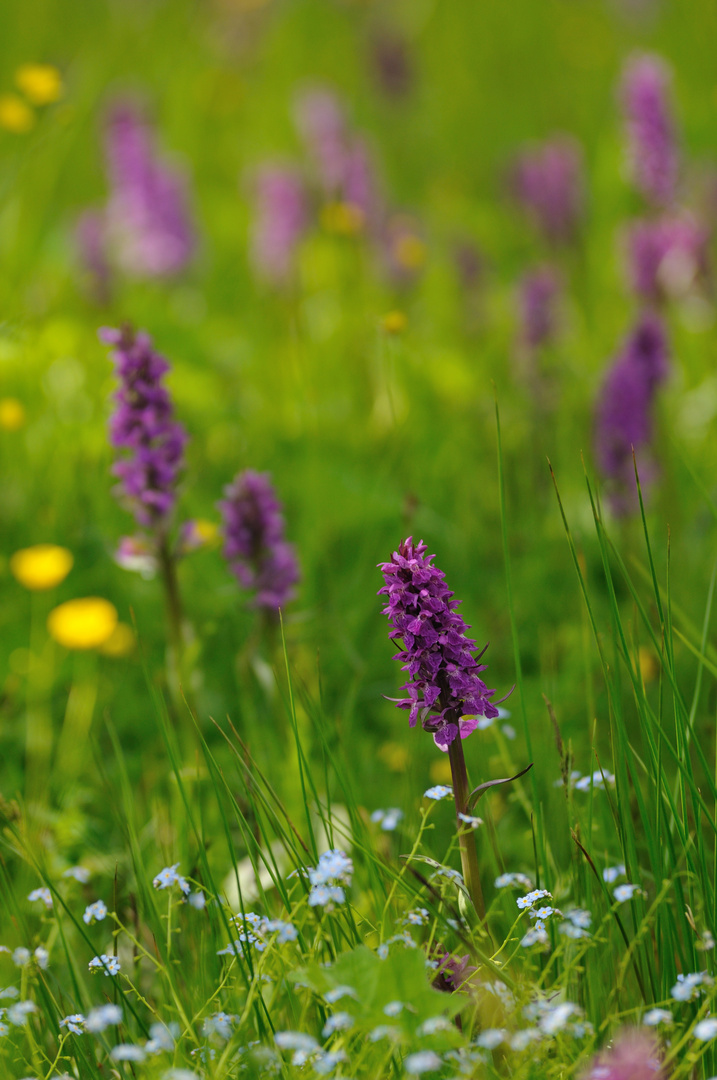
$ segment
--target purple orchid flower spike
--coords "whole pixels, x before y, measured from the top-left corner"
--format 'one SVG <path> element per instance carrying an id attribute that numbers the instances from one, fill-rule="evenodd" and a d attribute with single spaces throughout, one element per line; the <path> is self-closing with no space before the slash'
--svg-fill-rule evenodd
<path id="1" fill-rule="evenodd" d="M 162 379 L 170 367 L 165 358 L 154 350 L 150 336 L 127 326 L 121 329 L 103 328 L 99 339 L 113 347 L 112 357 L 119 382 L 114 398 L 116 407 L 110 419 L 110 441 L 123 455 L 112 468 L 119 481 L 116 492 L 148 534 L 144 537 L 124 538 L 116 557 L 120 565 L 151 575 L 157 567 L 162 573 L 171 643 L 168 667 L 172 691 L 180 702 L 179 684 L 189 685 L 189 673 L 184 671 L 185 635 L 181 600 L 176 572 L 175 557 L 170 545 L 169 530 L 177 499 L 178 478 L 184 465 L 184 451 L 188 436 L 183 426 L 175 419 L 173 402 Z"/>
<path id="2" fill-rule="evenodd" d="M 582 154 L 579 144 L 568 135 L 558 135 L 534 147 L 526 149 L 518 158 L 513 169 L 512 186 L 515 197 L 523 206 L 548 241 L 552 243 L 568 243 L 576 236 L 584 211 L 584 191 Z"/>
<path id="3" fill-rule="evenodd" d="M 432 733 L 437 746 L 444 751 L 459 736 L 464 739 L 476 729 L 479 717 L 496 718 L 499 710 L 490 700 L 495 691 L 487 688 L 479 674 L 487 668 L 471 655 L 477 643 L 465 635 L 469 627 L 455 609 L 460 604 L 446 585 L 444 573 L 431 564 L 435 555 L 426 556 L 426 545 L 421 541 L 416 545 L 410 537 L 393 553 L 390 562 L 379 564 L 386 583 L 378 594 L 387 594 L 388 602 L 384 610 L 391 624 L 390 638 L 403 640 L 403 648 L 396 656 L 412 678 L 403 688 L 408 696 L 396 702 L 398 707 L 409 710 L 409 725 L 415 726 L 420 716 L 423 728 Z"/>
<path id="4" fill-rule="evenodd" d="M 632 512 L 637 508 L 637 492 L 634 475 L 633 448 L 640 467 L 640 482 L 644 493 L 654 478 L 655 468 L 649 455 L 653 424 L 653 407 L 656 391 L 669 374 L 668 347 L 665 329 L 661 319 L 653 313 L 645 313 L 626 341 L 621 352 L 607 374 L 596 406 L 596 455 L 601 471 L 610 484 L 609 500 L 615 513 L 621 517 Z"/>
<path id="5" fill-rule="evenodd" d="M 709 279 L 709 232 L 688 213 L 681 215 L 639 220 L 630 224 L 626 234 L 626 247 L 629 278 L 632 289 L 641 298 L 657 305 L 672 299 L 681 299 Z"/>
<path id="6" fill-rule="evenodd" d="M 250 252 L 252 263 L 258 276 L 273 285 L 284 285 L 290 278 L 294 265 L 297 248 L 307 224 L 307 200 L 301 175 L 295 168 L 279 165 L 265 165 L 257 171 L 254 182 L 255 217 L 253 221 Z"/>
<path id="7" fill-rule="evenodd" d="M 668 205 L 674 200 L 677 184 L 679 160 L 674 124 L 668 97 L 670 71 L 662 59 L 654 55 L 645 54 L 632 57 L 626 65 L 621 87 L 628 145 L 628 161 L 634 184 L 647 200 L 658 206 Z"/>
<path id="8" fill-rule="evenodd" d="M 459 604 L 445 583 L 445 574 L 432 564 L 435 556 L 426 554 L 427 548 L 423 540 L 415 545 L 410 537 L 401 543 L 388 562 L 379 564 L 386 584 L 378 591 L 388 599 L 384 612 L 389 618 L 391 639 L 401 638 L 404 648 L 396 655 L 411 678 L 403 688 L 408 695 L 396 702 L 398 707 L 409 710 L 409 724 L 414 727 L 420 718 L 423 728 L 431 733 L 437 746 L 449 753 L 464 881 L 480 920 L 484 919 L 485 912 L 474 837 L 467 837 L 460 815 L 467 815 L 470 793 L 462 741 L 475 730 L 481 717 L 491 719 L 500 715 L 497 705 L 490 700 L 495 692 L 487 687 L 479 675 L 487 667 L 471 654 L 477 644 L 465 634 L 470 628 L 456 610 Z"/>
<path id="9" fill-rule="evenodd" d="M 519 299 L 521 330 L 521 340 L 527 349 L 532 351 L 552 342 L 556 335 L 557 315 L 556 311 L 560 290 L 560 280 L 554 270 L 548 266 L 543 266 L 525 273 L 519 282 Z"/>
<path id="10" fill-rule="evenodd" d="M 300 574 L 294 547 L 285 540 L 285 525 L 280 503 L 273 488 L 269 475 L 247 470 L 237 475 L 233 483 L 225 488 L 225 499 L 218 504 L 223 518 L 225 540 L 224 555 L 232 572 L 244 588 L 254 592 L 253 606 L 275 612 L 286 605 L 293 597 Z"/>
<path id="11" fill-rule="evenodd" d="M 120 268 L 132 276 L 154 278 L 170 277 L 182 271 L 192 258 L 196 247 L 195 231 L 190 217 L 185 179 L 180 172 L 161 159 L 156 151 L 152 129 L 140 111 L 131 102 L 120 102 L 113 107 L 108 118 L 106 133 L 106 156 L 110 187 L 110 194 L 105 217 L 108 244 Z"/>
<path id="12" fill-rule="evenodd" d="M 118 492 L 128 504 L 138 523 L 156 534 L 165 534 L 177 499 L 177 481 L 184 462 L 184 450 L 188 437 L 184 428 L 174 417 L 174 406 L 162 379 L 169 369 L 169 363 L 154 350 L 149 334 L 126 327 L 120 330 L 107 328 L 100 331 L 100 337 L 103 342 L 114 347 L 112 355 L 120 385 L 114 396 L 116 406 L 110 420 L 110 438 L 113 446 L 125 453 L 112 470 L 119 479 Z"/>

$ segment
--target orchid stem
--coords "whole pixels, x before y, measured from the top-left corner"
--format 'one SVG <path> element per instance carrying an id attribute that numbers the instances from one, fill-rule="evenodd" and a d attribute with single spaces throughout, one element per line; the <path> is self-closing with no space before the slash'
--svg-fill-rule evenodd
<path id="1" fill-rule="evenodd" d="M 466 815 L 469 792 L 469 785 L 461 738 L 457 735 L 450 743 L 448 749 L 452 775 L 459 845 L 463 875 L 465 883 L 481 923 L 485 918 L 485 908 L 480 878 L 474 833 L 465 828 L 465 823 L 457 816 L 462 813 Z"/>
<path id="2" fill-rule="evenodd" d="M 158 545 L 158 556 L 164 587 L 169 635 L 169 663 L 170 689 L 179 704 L 181 700 L 180 686 L 186 697 L 190 692 L 185 665 L 185 644 L 184 619 L 177 575 L 176 562 L 165 535 Z"/>

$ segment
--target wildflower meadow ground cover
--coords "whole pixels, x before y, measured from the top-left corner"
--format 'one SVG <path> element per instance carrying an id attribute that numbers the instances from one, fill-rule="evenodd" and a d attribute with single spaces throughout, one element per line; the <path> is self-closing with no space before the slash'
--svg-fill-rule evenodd
<path id="1" fill-rule="evenodd" d="M 518 0 L 476 4 L 461 0 L 104 0 L 4 2 L 0 52 L 0 1072 L 12 1080 L 195 1080 L 252 1077 L 706 1080 L 717 1076 L 717 649 L 714 643 L 717 507 L 715 245 L 717 218 L 717 14 L 708 0 Z"/>

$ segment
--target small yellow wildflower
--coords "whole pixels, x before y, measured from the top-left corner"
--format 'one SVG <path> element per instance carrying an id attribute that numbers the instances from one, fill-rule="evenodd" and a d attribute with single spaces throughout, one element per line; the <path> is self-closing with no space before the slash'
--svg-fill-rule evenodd
<path id="1" fill-rule="evenodd" d="M 439 758 L 436 758 L 431 764 L 429 770 L 430 779 L 433 783 L 444 784 L 450 784 L 452 781 L 452 775 L 450 761 L 447 755 L 443 755 Z"/>
<path id="2" fill-rule="evenodd" d="M 194 527 L 198 537 L 204 545 L 209 545 L 216 541 L 219 535 L 219 528 L 217 523 L 207 519 L 199 519 L 194 520 Z"/>
<path id="3" fill-rule="evenodd" d="M 364 224 L 364 215 L 360 207 L 348 202 L 330 202 L 323 207 L 321 213 L 321 223 L 326 230 L 340 235 L 353 236 L 362 231 Z"/>
<path id="4" fill-rule="evenodd" d="M 216 546 L 219 541 L 219 528 L 218 524 L 207 519 L 192 519 L 184 524 L 180 538 L 179 553 L 184 555 L 203 548 Z"/>
<path id="5" fill-rule="evenodd" d="M 20 401 L 14 398 L 2 398 L 0 401 L 0 429 L 8 431 L 15 431 L 22 427 L 25 423 L 26 415 L 24 407 Z"/>
<path id="6" fill-rule="evenodd" d="M 0 95 L 0 127 L 14 133 L 25 133 L 33 127 L 35 122 L 35 115 L 32 109 L 18 96 L 13 94 Z"/>
<path id="7" fill-rule="evenodd" d="M 60 584 L 67 576 L 73 565 L 73 557 L 71 552 L 65 548 L 54 544 L 39 544 L 15 552 L 10 559 L 10 569 L 17 581 L 26 588 L 32 591 L 41 591 L 51 589 Z"/>
<path id="8" fill-rule="evenodd" d="M 114 658 L 120 658 L 128 656 L 134 652 L 136 645 L 136 639 L 133 629 L 125 623 L 118 622 L 114 630 L 108 639 L 99 647 L 99 651 L 104 655 Z"/>
<path id="9" fill-rule="evenodd" d="M 33 105 L 45 105 L 55 102 L 62 96 L 63 90 L 62 80 L 58 69 L 51 65 L 47 64 L 27 63 L 18 68 L 15 74 L 15 83 Z"/>
<path id="10" fill-rule="evenodd" d="M 399 773 L 405 771 L 407 767 L 409 759 L 409 752 L 403 744 L 390 741 L 380 746 L 377 753 L 380 760 L 382 760 L 391 771 Z"/>
<path id="11" fill-rule="evenodd" d="M 659 666 L 656 658 L 653 652 L 644 646 L 640 646 L 638 656 L 640 672 L 643 683 L 647 684 L 655 680 L 659 670 Z"/>
<path id="12" fill-rule="evenodd" d="M 390 311 L 384 315 L 381 321 L 382 328 L 386 333 L 393 334 L 399 334 L 406 330 L 408 323 L 407 314 L 397 309 Z"/>
<path id="13" fill-rule="evenodd" d="M 402 268 L 409 271 L 415 271 L 421 269 L 425 263 L 427 255 L 426 246 L 419 237 L 411 233 L 405 233 L 398 236 L 393 247 L 393 253 L 397 263 Z"/>
<path id="14" fill-rule="evenodd" d="M 117 626 L 118 614 L 115 606 L 105 599 L 97 597 L 87 597 L 68 601 L 51 610 L 47 620 L 47 628 L 52 638 L 67 649 L 76 650 L 87 650 L 99 648 L 111 638 Z"/>

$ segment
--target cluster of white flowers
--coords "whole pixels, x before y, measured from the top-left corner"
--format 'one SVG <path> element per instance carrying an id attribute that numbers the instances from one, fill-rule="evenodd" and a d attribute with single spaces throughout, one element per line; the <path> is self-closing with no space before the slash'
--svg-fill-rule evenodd
<path id="1" fill-rule="evenodd" d="M 296 941 L 298 937 L 298 931 L 293 923 L 278 919 L 272 920 L 252 912 L 248 912 L 243 915 L 235 915 L 230 921 L 240 928 L 240 932 L 237 938 L 225 948 L 218 951 L 217 955 L 227 955 L 240 957 L 244 949 L 249 946 L 253 947 L 259 952 L 265 951 L 269 939 L 274 934 L 276 943 L 281 944 Z"/>
<path id="2" fill-rule="evenodd" d="M 337 903 L 344 903 L 346 898 L 344 886 L 348 887 L 351 883 L 353 872 L 353 863 L 350 857 L 338 849 L 332 849 L 323 853 L 319 858 L 317 866 L 308 868 L 308 875 L 311 888 L 308 899 L 308 905 L 314 907 L 321 906 L 329 910 Z"/>
<path id="3" fill-rule="evenodd" d="M 386 809 L 378 809 L 372 812 L 370 818 L 372 822 L 380 825 L 383 831 L 394 831 L 402 819 L 404 815 L 402 810 L 397 808 L 390 808 Z"/>
<path id="4" fill-rule="evenodd" d="M 678 974 L 677 979 L 677 983 L 671 988 L 671 995 L 674 1000 L 681 1002 L 686 1002 L 691 1001 L 698 997 L 702 991 L 704 987 L 712 987 L 714 980 L 706 971 L 701 972 L 684 974 Z"/>

